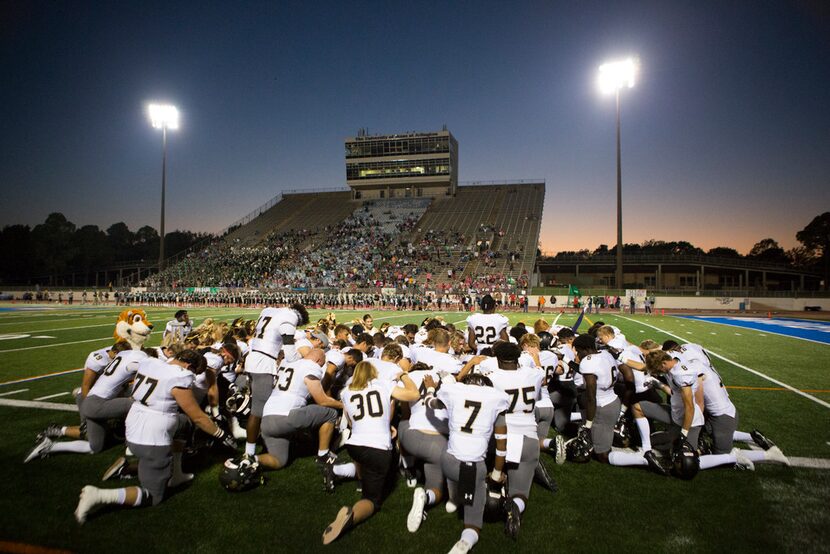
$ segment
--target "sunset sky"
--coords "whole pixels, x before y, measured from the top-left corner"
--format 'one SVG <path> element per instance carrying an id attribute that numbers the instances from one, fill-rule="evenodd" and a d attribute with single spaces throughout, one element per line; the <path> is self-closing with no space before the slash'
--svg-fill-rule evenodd
<path id="1" fill-rule="evenodd" d="M 60 211 L 76 224 L 158 226 L 161 171 L 161 135 L 147 123 L 146 103 L 159 100 L 175 103 L 182 111 L 182 127 L 169 140 L 167 228 L 216 232 L 284 190 L 345 186 L 344 140 L 365 126 L 372 133 L 439 130 L 444 123 L 459 141 L 460 181 L 544 178 L 548 182 L 541 241 L 546 252 L 587 248 L 616 243 L 614 101 L 596 90 L 597 67 L 605 60 L 636 54 L 642 62 L 638 84 L 622 96 L 622 147 L 625 241 L 685 240 L 704 248 L 727 245 L 746 253 L 757 240 L 772 236 L 786 248 L 796 246 L 795 233 L 830 206 L 830 20 L 826 3 L 815 2 L 463 2 L 112 2 L 6 2 L 0 5 L 0 118 L 0 225 L 41 223 L 49 212 Z"/>

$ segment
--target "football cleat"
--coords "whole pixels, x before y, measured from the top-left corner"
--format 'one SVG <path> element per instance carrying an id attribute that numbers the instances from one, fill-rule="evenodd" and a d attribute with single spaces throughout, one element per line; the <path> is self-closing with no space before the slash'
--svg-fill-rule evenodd
<path id="1" fill-rule="evenodd" d="M 755 467 L 753 462 L 742 453 L 740 449 L 734 447 L 731 453 L 736 459 L 735 465 L 735 469 L 754 471 Z"/>
<path id="2" fill-rule="evenodd" d="M 408 468 L 403 468 L 403 474 L 405 478 L 406 482 L 408 488 L 415 488 L 418 484 L 417 475 L 413 469 L 406 467 Z"/>
<path id="3" fill-rule="evenodd" d="M 323 476 L 323 491 L 329 494 L 334 494 L 336 478 L 334 471 L 334 466 L 333 461 L 317 464 Z"/>
<path id="4" fill-rule="evenodd" d="M 465 554 L 472 549 L 472 545 L 466 541 L 462 539 L 462 540 L 457 541 L 453 547 L 449 552 L 449 554 Z"/>
<path id="5" fill-rule="evenodd" d="M 776 445 L 757 429 L 755 429 L 750 432 L 750 435 L 755 443 L 764 450 L 768 450 L 776 446 Z"/>
<path id="6" fill-rule="evenodd" d="M 447 500 L 445 504 L 445 509 L 447 513 L 455 513 L 458 509 L 457 505 L 453 502 L 449 500 Z"/>
<path id="7" fill-rule="evenodd" d="M 521 512 L 513 499 L 509 498 L 504 503 L 503 507 L 505 514 L 505 522 L 504 529 L 506 535 L 514 540 L 517 540 L 521 524 Z"/>
<path id="8" fill-rule="evenodd" d="M 414 490 L 412 506 L 407 518 L 407 528 L 409 532 L 414 533 L 418 530 L 421 524 L 426 518 L 426 514 L 424 510 L 427 500 L 427 495 L 423 488 L 419 487 Z"/>
<path id="9" fill-rule="evenodd" d="M 193 473 L 178 473 L 174 472 L 174 475 L 169 478 L 168 483 L 168 487 L 173 488 L 177 487 L 190 482 L 196 477 Z"/>
<path id="10" fill-rule="evenodd" d="M 23 463 L 27 463 L 35 459 L 48 457 L 49 453 L 54 445 L 54 441 L 48 437 L 45 437 L 32 448 L 24 459 Z"/>
<path id="11" fill-rule="evenodd" d="M 554 455 L 556 464 L 560 465 L 564 464 L 567 458 L 566 442 L 564 437 L 561 435 L 557 435 L 555 438 L 555 455 Z"/>
<path id="12" fill-rule="evenodd" d="M 128 466 L 128 462 L 126 457 L 121 456 L 105 471 L 102 477 L 102 481 L 106 481 L 115 477 L 122 478 L 125 470 Z"/>
<path id="13" fill-rule="evenodd" d="M 62 426 L 55 424 L 51 424 L 37 435 L 36 439 L 36 443 L 42 442 L 44 438 L 55 439 L 60 438 L 64 436 L 62 430 Z"/>
<path id="14" fill-rule="evenodd" d="M 540 457 L 535 469 L 534 476 L 537 483 L 538 483 L 555 494 L 559 490 L 555 480 L 549 473 L 547 468 Z"/>
<path id="15" fill-rule="evenodd" d="M 80 494 L 79 501 L 74 514 L 76 521 L 80 524 L 84 524 L 89 513 L 101 502 L 99 496 L 99 489 L 93 486 L 88 486 L 84 486 Z"/>
<path id="16" fill-rule="evenodd" d="M 322 536 L 323 545 L 328 545 L 339 537 L 341 533 L 350 527 L 353 521 L 353 515 L 352 508 L 344 506 L 339 511 L 334 521 L 327 527 Z"/>
<path id="17" fill-rule="evenodd" d="M 765 457 L 767 461 L 777 462 L 785 465 L 790 466 L 791 464 L 789 460 L 783 453 L 780 448 L 776 446 L 772 446 L 772 447 L 765 451 Z"/>
<path id="18" fill-rule="evenodd" d="M 664 466 L 661 459 L 660 459 L 655 451 L 649 450 L 642 455 L 648 463 L 648 467 L 653 471 L 658 474 L 664 476 L 670 476 L 670 469 Z"/>

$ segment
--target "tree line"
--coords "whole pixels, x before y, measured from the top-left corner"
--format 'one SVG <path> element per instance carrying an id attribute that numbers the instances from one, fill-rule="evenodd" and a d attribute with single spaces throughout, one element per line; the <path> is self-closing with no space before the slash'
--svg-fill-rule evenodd
<path id="1" fill-rule="evenodd" d="M 133 232 L 124 222 L 114 223 L 104 230 L 95 225 L 76 226 L 61 213 L 56 212 L 48 215 L 44 222 L 33 227 L 18 224 L 4 226 L 0 232 L 0 284 L 10 285 L 49 284 L 49 277 L 60 276 L 64 282 L 68 275 L 76 274 L 78 286 L 94 284 L 96 270 L 112 267 L 113 263 L 144 260 L 149 263 L 157 261 L 159 250 L 159 235 L 156 229 L 146 225 Z M 176 230 L 165 235 L 165 252 L 174 255 L 212 236 L 204 233 Z"/>

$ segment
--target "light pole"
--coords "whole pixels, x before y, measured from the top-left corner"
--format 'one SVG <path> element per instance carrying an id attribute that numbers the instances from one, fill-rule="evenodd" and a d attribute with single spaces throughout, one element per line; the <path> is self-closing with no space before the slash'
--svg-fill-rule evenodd
<path id="1" fill-rule="evenodd" d="M 162 189 L 161 194 L 161 211 L 160 228 L 159 271 L 164 270 L 164 249 L 165 227 L 165 204 L 166 182 L 166 169 L 167 129 L 176 130 L 179 126 L 179 114 L 177 108 L 171 105 L 154 104 L 150 104 L 148 108 L 149 115 L 153 128 L 162 129 L 163 139 Z"/>
<path id="2" fill-rule="evenodd" d="M 615 284 L 616 288 L 624 287 L 623 276 L 623 262 L 622 211 L 621 162 L 620 117 L 620 89 L 625 88 L 630 88 L 634 86 L 635 78 L 640 62 L 634 58 L 629 58 L 625 60 L 606 63 L 599 67 L 599 77 L 598 81 L 600 89 L 603 93 L 614 93 L 616 98 L 616 175 L 617 197 L 617 238 Z"/>

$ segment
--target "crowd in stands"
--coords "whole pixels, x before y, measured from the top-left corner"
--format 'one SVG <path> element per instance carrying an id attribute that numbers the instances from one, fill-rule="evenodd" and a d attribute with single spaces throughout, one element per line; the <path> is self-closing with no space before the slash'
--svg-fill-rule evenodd
<path id="1" fill-rule="evenodd" d="M 420 229 L 416 226 L 429 204 L 396 204 L 366 202 L 342 222 L 311 231 L 304 229 L 270 233 L 261 243 L 254 245 L 220 239 L 189 254 L 160 273 L 148 278 L 140 284 L 152 290 L 212 287 L 265 290 L 274 289 L 332 289 L 357 291 L 361 289 L 395 288 L 401 291 L 437 291 L 441 293 L 463 294 L 473 289 L 491 292 L 498 290 L 514 290 L 528 287 L 527 273 L 515 277 L 508 275 L 523 255 L 521 251 L 492 250 L 490 241 L 477 243 L 457 230 Z M 484 225 L 480 229 L 503 236 L 503 231 Z M 475 272 L 464 271 L 471 263 Z"/>

